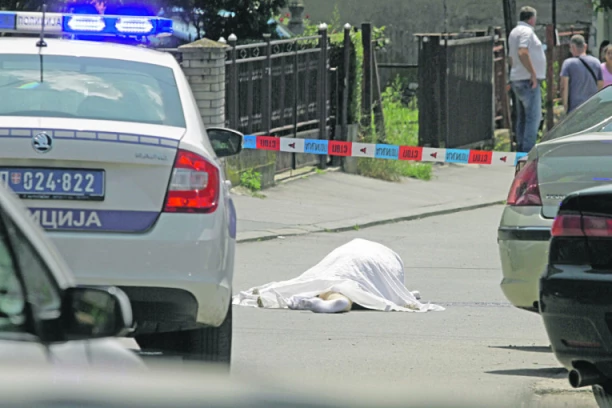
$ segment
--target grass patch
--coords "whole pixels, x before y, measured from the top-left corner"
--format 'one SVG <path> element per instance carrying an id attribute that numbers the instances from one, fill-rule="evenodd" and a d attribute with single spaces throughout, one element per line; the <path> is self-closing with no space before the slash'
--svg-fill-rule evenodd
<path id="1" fill-rule="evenodd" d="M 375 127 L 370 134 L 361 137 L 364 143 L 383 143 L 393 145 L 418 146 L 418 111 L 415 100 L 408 105 L 402 103 L 402 82 L 399 77 L 386 89 L 382 96 L 382 100 L 386 134 L 384 140 L 378 135 Z M 358 162 L 358 170 L 360 175 L 390 181 L 398 181 L 403 177 L 409 177 L 424 180 L 430 180 L 432 176 L 432 165 L 428 163 L 378 159 L 360 158 Z"/>
<path id="2" fill-rule="evenodd" d="M 494 145 L 492 149 L 493 151 L 506 152 L 511 152 L 512 148 L 512 142 L 510 132 L 508 129 L 499 129 L 494 132 Z M 491 148 L 487 149 L 488 150 Z"/>
<path id="3" fill-rule="evenodd" d="M 241 174 L 240 179 L 240 185 L 254 192 L 261 190 L 261 173 L 249 169 Z"/>

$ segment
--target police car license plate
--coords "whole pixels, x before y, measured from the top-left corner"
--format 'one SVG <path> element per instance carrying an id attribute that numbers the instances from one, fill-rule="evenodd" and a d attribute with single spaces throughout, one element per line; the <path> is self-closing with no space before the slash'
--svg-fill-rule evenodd
<path id="1" fill-rule="evenodd" d="M 80 200 L 103 201 L 105 192 L 105 170 L 71 169 L 47 168 L 0 168 L 0 182 L 11 189 L 21 198 L 26 199 Z"/>

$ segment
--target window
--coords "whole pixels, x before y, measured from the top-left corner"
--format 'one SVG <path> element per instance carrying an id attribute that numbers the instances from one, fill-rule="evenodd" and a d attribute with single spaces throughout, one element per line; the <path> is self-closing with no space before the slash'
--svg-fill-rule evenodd
<path id="1" fill-rule="evenodd" d="M 36 116 L 104 120 L 155 124 L 179 127 L 185 127 L 185 119 L 178 90 L 172 69 L 152 64 L 101 58 L 94 58 L 46 55 L 41 58 L 37 55 L 0 54 L 0 116 Z"/>
<path id="2" fill-rule="evenodd" d="M 23 233 L 17 228 L 14 227 L 10 229 L 11 235 L 11 240 L 16 254 L 18 263 L 24 282 L 26 289 L 28 302 L 32 307 L 35 314 L 39 314 L 50 311 L 55 311 L 61 309 L 61 298 L 58 289 L 50 271 L 38 253 Z"/>
<path id="3" fill-rule="evenodd" d="M 18 278 L 17 271 L 10 249 L 9 239 L 7 230 L 0 214 L 0 333 L 13 332 L 24 332 L 26 320 L 25 307 L 25 298 L 23 289 Z"/>
<path id="4" fill-rule="evenodd" d="M 612 122 L 612 87 L 607 87 L 598 93 L 571 113 L 542 138 L 542 142 L 548 141 L 572 134 L 587 132 L 607 132 L 611 130 L 610 122 Z"/>

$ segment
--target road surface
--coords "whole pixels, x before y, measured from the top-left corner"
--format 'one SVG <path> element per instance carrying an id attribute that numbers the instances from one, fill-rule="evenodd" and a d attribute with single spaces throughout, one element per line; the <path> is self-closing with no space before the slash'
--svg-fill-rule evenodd
<path id="1" fill-rule="evenodd" d="M 567 386 L 566 375 L 550 351 L 545 331 L 538 315 L 515 309 L 506 301 L 499 287 L 501 275 L 496 242 L 496 232 L 502 206 L 340 233 L 321 233 L 270 241 L 239 244 L 234 290 L 243 290 L 265 283 L 293 278 L 315 264 L 336 247 L 358 237 L 380 242 L 398 252 L 406 264 L 406 285 L 411 290 L 420 290 L 423 300 L 448 307 L 446 311 L 422 314 L 369 312 L 352 312 L 342 315 L 319 315 L 308 312 L 234 307 L 234 341 L 233 374 L 257 377 L 268 376 L 312 378 L 329 383 L 341 378 L 364 382 L 380 382 L 392 387 L 411 387 L 434 390 L 438 394 L 462 392 L 467 399 L 493 392 L 502 401 L 536 401 L 531 406 L 596 407 L 592 396 L 587 392 L 576 393 Z"/>

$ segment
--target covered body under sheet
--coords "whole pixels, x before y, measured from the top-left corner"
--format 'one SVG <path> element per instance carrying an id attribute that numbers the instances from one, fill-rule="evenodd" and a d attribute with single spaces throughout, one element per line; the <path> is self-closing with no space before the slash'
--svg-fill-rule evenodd
<path id="1" fill-rule="evenodd" d="M 254 307 L 273 308 L 308 309 L 309 302 L 304 302 L 304 299 L 310 299 L 327 292 L 337 292 L 347 297 L 354 303 L 368 309 L 383 311 L 401 311 L 414 312 L 443 311 L 444 307 L 421 303 L 414 294 L 406 288 L 404 281 L 404 265 L 399 255 L 389 248 L 378 243 L 362 239 L 356 239 L 335 249 L 320 262 L 296 278 L 281 282 L 274 282 L 242 292 L 234 297 L 233 304 Z"/>

